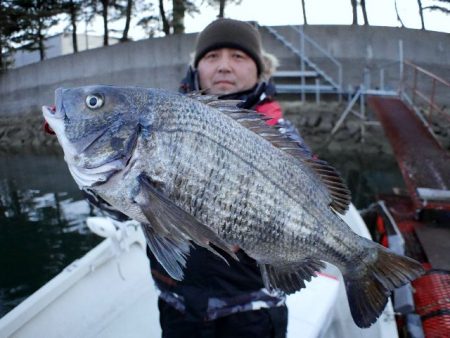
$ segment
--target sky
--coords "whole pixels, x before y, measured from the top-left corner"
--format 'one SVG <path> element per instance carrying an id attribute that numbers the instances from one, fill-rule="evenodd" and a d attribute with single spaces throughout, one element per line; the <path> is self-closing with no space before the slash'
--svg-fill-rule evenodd
<path id="1" fill-rule="evenodd" d="M 256 21 L 261 25 L 296 25 L 303 24 L 301 0 L 242 0 L 240 5 L 227 5 L 225 9 L 225 17 L 249 21 Z M 308 24 L 327 25 L 338 24 L 349 25 L 352 21 L 351 0 L 305 0 Z M 369 24 L 375 26 L 386 26 L 401 27 L 396 17 L 395 0 L 366 0 L 366 5 Z M 417 0 L 396 0 L 400 17 L 407 28 L 420 29 L 421 25 Z M 185 23 L 186 33 L 199 32 L 210 22 L 216 18 L 218 10 L 205 5 L 200 14 L 185 17 Z M 450 15 L 434 11 L 425 11 L 424 16 L 426 30 L 440 31 L 450 33 Z M 132 24 L 132 29 L 130 33 L 134 39 L 147 38 L 143 30 Z M 97 34 L 102 35 L 101 21 L 99 20 L 91 29 Z M 422 0 L 423 7 L 436 4 L 436 0 Z M 119 23 L 114 26 L 119 30 L 123 29 L 123 23 Z M 359 9 L 359 23 L 362 24 L 362 14 Z M 168 9 L 171 1 L 166 1 Z M 85 30 L 81 27 L 80 31 Z"/>
<path id="2" fill-rule="evenodd" d="M 246 21 L 256 21 L 262 25 L 275 25 L 303 24 L 301 0 L 243 0 L 240 6 L 229 5 L 225 10 L 225 16 Z M 306 6 L 306 13 L 308 24 L 351 24 L 352 20 L 351 0 L 305 0 Z M 366 5 L 369 24 L 376 26 L 400 26 L 396 16 L 394 0 L 366 0 Z M 397 0 L 397 5 L 401 19 L 406 27 L 420 29 L 421 25 L 417 0 Z M 450 16 L 432 11 L 426 11 L 424 17 L 426 29 L 439 31 L 450 32 Z M 194 17 L 185 17 L 186 32 L 198 32 L 217 16 L 218 10 L 209 9 Z M 422 0 L 423 7 L 437 2 L 430 0 Z M 362 15 L 360 11 L 359 16 L 362 24 Z"/>
<path id="3" fill-rule="evenodd" d="M 301 4 L 301 0 L 242 0 L 240 5 L 228 4 L 225 9 L 225 17 L 247 21 L 255 21 L 262 25 L 278 26 L 283 25 L 300 25 L 304 23 Z M 406 28 L 421 29 L 421 24 L 417 0 L 366 0 L 366 5 L 369 24 L 373 26 L 382 26 L 401 27 L 396 15 L 395 6 L 396 1 L 401 19 Z M 308 24 L 315 25 L 351 25 L 352 18 L 351 0 L 306 0 L 306 13 Z M 217 18 L 218 10 L 204 5 L 199 14 L 185 16 L 185 33 L 200 32 L 212 21 Z M 429 30 L 450 33 L 450 16 L 441 12 L 425 10 L 424 14 L 425 28 Z M 138 19 L 134 18 L 131 23 L 129 35 L 133 40 L 146 39 L 147 35 L 143 29 L 136 25 Z M 101 17 L 97 17 L 88 27 L 89 34 L 103 36 L 103 25 Z M 110 32 L 110 36 L 121 37 L 125 20 L 109 23 L 109 28 L 117 30 L 116 34 Z M 50 29 L 50 36 L 59 33 L 69 24 L 67 20 Z M 438 4 L 437 0 L 422 0 L 423 7 Z M 81 21 L 78 25 L 78 33 L 82 34 L 86 32 L 85 24 Z M 172 0 L 165 0 L 165 7 L 167 11 L 171 9 Z M 363 24 L 363 17 L 359 5 L 358 24 Z"/>

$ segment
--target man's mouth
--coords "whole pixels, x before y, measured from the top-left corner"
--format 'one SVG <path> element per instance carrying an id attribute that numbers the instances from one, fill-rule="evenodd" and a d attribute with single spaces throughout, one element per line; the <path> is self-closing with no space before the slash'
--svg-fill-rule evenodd
<path id="1" fill-rule="evenodd" d="M 234 85 L 234 82 L 225 80 L 222 80 L 214 82 L 214 85 Z"/>

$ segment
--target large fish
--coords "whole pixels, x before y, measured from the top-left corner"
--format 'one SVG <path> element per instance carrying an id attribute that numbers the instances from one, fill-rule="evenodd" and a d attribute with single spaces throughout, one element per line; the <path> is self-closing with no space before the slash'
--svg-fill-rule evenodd
<path id="1" fill-rule="evenodd" d="M 236 108 L 236 102 L 222 101 L 206 96 L 189 97 L 161 90 L 130 87 L 88 86 L 71 89 L 57 89 L 56 94 L 56 108 L 43 107 L 44 118 L 56 134 L 65 154 L 65 160 L 78 186 L 142 224 L 150 249 L 172 277 L 181 281 L 191 242 L 205 247 L 225 259 L 223 250 L 236 260 L 232 248 L 238 246 L 259 263 L 266 288 L 278 288 L 290 294 L 304 287 L 304 281 L 308 280 L 328 262 L 338 267 L 343 274 L 352 316 L 359 327 L 368 327 L 377 320 L 393 290 L 422 274 L 422 266 L 412 259 L 394 254 L 385 248 L 354 233 L 335 213 L 344 213 L 349 203 L 348 191 L 334 170 L 324 162 L 313 158 L 297 144 L 264 123 L 258 114 Z"/>

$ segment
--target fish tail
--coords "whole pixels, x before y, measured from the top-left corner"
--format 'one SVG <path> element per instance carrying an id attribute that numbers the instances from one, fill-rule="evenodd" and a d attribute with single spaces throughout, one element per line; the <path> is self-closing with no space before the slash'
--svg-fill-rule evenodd
<path id="1" fill-rule="evenodd" d="M 353 319 L 358 326 L 364 328 L 368 327 L 375 322 L 382 312 L 393 290 L 401 286 L 410 282 L 424 273 L 424 269 L 420 263 L 408 257 L 398 255 L 380 245 L 370 241 L 371 250 L 376 250 L 373 261 L 366 264 L 365 268 L 361 269 L 352 268 L 344 276 L 344 280 L 351 312 Z"/>

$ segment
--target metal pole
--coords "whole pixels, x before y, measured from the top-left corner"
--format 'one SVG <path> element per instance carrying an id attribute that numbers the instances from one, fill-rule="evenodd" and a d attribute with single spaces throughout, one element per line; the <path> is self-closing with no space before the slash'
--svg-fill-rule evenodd
<path id="1" fill-rule="evenodd" d="M 364 142 L 365 138 L 365 119 L 366 121 L 365 112 L 365 98 L 364 85 L 361 89 L 360 104 L 361 120 L 362 118 L 361 127 L 361 134 L 362 142 Z"/>
<path id="2" fill-rule="evenodd" d="M 431 117 L 433 109 L 434 103 L 435 89 L 436 85 L 436 81 L 433 77 L 432 84 L 432 88 L 430 97 L 429 114 L 429 118 L 431 122 Z"/>
<path id="3" fill-rule="evenodd" d="M 320 84 L 320 79 L 318 78 L 316 78 L 315 82 L 316 86 L 315 91 L 316 89 L 316 104 L 319 104 L 320 102 L 320 88 L 319 90 Z"/>
<path id="4" fill-rule="evenodd" d="M 415 100 L 417 87 L 417 68 L 414 68 L 413 84 L 412 93 L 412 100 L 413 104 L 415 104 Z"/>
<path id="5" fill-rule="evenodd" d="M 399 40 L 399 59 L 400 68 L 399 70 L 400 72 L 400 76 L 401 80 L 403 77 L 404 67 L 404 63 L 403 46 L 403 41 L 401 40 Z"/>
<path id="6" fill-rule="evenodd" d="M 399 40 L 399 90 L 400 92 L 404 91 L 404 80 L 405 82 L 404 73 L 404 62 L 403 45 L 403 41 L 401 40 Z"/>
<path id="7" fill-rule="evenodd" d="M 366 88 L 370 88 L 371 79 L 370 76 L 370 71 L 368 67 L 365 67 L 363 71 L 363 83 L 365 87 Z"/>
<path id="8" fill-rule="evenodd" d="M 341 116 L 334 127 L 331 132 L 331 135 L 333 135 L 337 130 L 343 122 L 348 114 L 351 112 L 351 109 L 358 99 L 361 94 L 362 89 L 360 88 L 349 103 L 348 103 L 347 107 L 343 113 L 342 112 Z"/>
<path id="9" fill-rule="evenodd" d="M 300 41 L 301 65 L 301 74 L 302 72 L 301 81 L 301 88 L 302 86 L 301 93 L 301 99 L 303 103 L 305 100 L 305 63 L 304 58 L 305 54 L 304 37 L 303 25 L 301 25 L 300 28 Z"/>
<path id="10" fill-rule="evenodd" d="M 363 85 L 361 89 L 360 104 L 360 111 L 362 115 L 362 117 L 365 121 L 365 89 Z"/>

